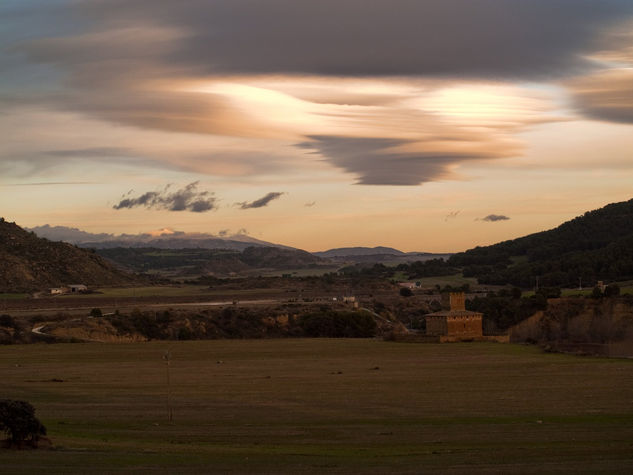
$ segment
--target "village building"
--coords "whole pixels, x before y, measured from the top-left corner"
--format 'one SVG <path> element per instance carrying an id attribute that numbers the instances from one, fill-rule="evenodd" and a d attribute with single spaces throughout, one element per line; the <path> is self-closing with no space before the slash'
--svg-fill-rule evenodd
<path id="1" fill-rule="evenodd" d="M 83 292 L 87 291 L 87 286 L 83 284 L 72 284 L 67 286 L 69 288 L 71 293 Z"/>
<path id="2" fill-rule="evenodd" d="M 55 288 L 50 288 L 49 291 L 51 295 L 58 295 L 63 294 L 66 290 L 66 289 L 59 287 Z"/>
<path id="3" fill-rule="evenodd" d="M 450 293 L 450 310 L 432 313 L 425 316 L 426 322 L 426 334 L 432 336 L 439 336 L 441 341 L 468 341 L 483 338 L 482 323 L 483 314 L 478 312 L 469 311 L 465 309 L 465 294 L 461 292 Z"/>

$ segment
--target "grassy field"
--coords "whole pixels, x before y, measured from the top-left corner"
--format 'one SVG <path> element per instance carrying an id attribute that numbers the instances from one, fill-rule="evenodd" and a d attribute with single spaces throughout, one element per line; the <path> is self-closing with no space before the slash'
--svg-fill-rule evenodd
<path id="1" fill-rule="evenodd" d="M 27 298 L 30 294 L 22 293 L 0 293 L 0 300 L 7 299 L 7 300 L 18 299 L 23 299 Z"/>
<path id="2" fill-rule="evenodd" d="M 340 266 L 326 266 L 322 267 L 320 266 L 315 268 L 293 269 L 288 269 L 264 271 L 257 273 L 267 277 L 280 277 L 286 274 L 289 274 L 295 277 L 321 276 L 328 273 L 337 272 Z"/>
<path id="3" fill-rule="evenodd" d="M 543 353 L 535 347 L 494 344 L 402 344 L 370 340 L 295 339 L 246 341 L 154 342 L 139 344 L 76 344 L 0 346 L 1 396 L 32 401 L 57 448 L 51 451 L 0 451 L 0 472 L 5 473 L 520 473 L 628 473 L 633 467 L 633 361 L 585 358 Z M 167 368 L 162 356 L 169 347 L 172 357 L 170 371 L 174 421 L 167 421 Z"/>
<path id="4" fill-rule="evenodd" d="M 207 293 L 210 287 L 201 285 L 185 285 L 181 286 L 175 285 L 173 286 L 153 286 L 131 287 L 121 287 L 103 288 L 95 289 L 99 292 L 96 296 L 118 298 L 137 297 L 160 296 L 195 296 Z M 96 297 L 95 294 L 84 294 L 79 293 L 63 295 L 63 298 L 85 298 Z"/>
<path id="5" fill-rule="evenodd" d="M 58 298 L 67 299 L 86 299 L 98 297 L 119 298 L 150 297 L 187 297 L 227 295 L 246 297 L 253 295 L 269 294 L 274 295 L 284 293 L 283 289 L 274 288 L 270 289 L 253 289 L 227 290 L 222 289 L 214 290 L 205 285 L 176 285 L 172 286 L 154 286 L 103 288 L 97 289 L 98 293 L 76 294 L 67 294 Z"/>
<path id="6" fill-rule="evenodd" d="M 591 295 L 594 289 L 590 287 L 586 287 L 581 290 L 577 289 L 561 289 L 561 296 L 564 297 L 578 296 L 582 296 L 586 297 Z M 633 286 L 628 283 L 624 285 L 618 283 L 620 286 L 620 295 L 633 295 Z M 527 297 L 532 296 L 536 293 L 532 290 L 522 292 L 522 296 Z"/>

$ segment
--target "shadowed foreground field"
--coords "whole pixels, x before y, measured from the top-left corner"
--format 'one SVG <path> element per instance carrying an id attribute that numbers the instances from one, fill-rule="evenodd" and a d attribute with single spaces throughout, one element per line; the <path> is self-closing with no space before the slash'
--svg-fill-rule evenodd
<path id="1" fill-rule="evenodd" d="M 0 396 L 33 402 L 57 449 L 49 451 L 0 451 L 0 473 L 340 473 L 561 473 L 630 472 L 633 467 L 633 361 L 600 359 L 541 353 L 537 348 L 496 344 L 401 344 L 370 340 L 301 339 L 295 340 L 156 342 L 137 344 L 79 344 L 0 346 Z M 167 422 L 167 369 L 161 355 L 169 348 L 172 356 L 170 369 L 174 423 Z"/>

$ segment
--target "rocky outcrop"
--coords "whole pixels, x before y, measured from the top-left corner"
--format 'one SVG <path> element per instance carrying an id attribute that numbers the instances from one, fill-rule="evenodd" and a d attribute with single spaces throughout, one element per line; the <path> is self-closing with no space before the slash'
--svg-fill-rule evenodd
<path id="1" fill-rule="evenodd" d="M 620 356 L 633 354 L 633 298 L 626 297 L 597 299 L 581 298 L 570 298 L 550 299 L 546 310 L 537 312 L 532 316 L 511 328 L 509 332 L 511 341 L 536 343 L 556 349 L 569 349 L 589 353 L 611 354 L 616 353 Z"/>

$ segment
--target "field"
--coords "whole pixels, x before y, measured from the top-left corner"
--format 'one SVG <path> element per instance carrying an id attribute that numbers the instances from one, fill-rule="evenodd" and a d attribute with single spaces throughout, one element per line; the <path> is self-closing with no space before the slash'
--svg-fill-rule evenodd
<path id="1" fill-rule="evenodd" d="M 468 283 L 472 287 L 477 286 L 477 278 L 466 278 L 460 273 L 446 276 L 429 277 L 414 279 L 416 281 L 421 283 L 421 287 L 425 288 L 428 287 L 434 287 L 439 284 L 442 288 L 448 285 L 455 287 L 458 287 Z M 406 279 L 403 274 L 403 280 L 407 280 Z M 493 285 L 488 287 L 494 287 Z"/>
<path id="2" fill-rule="evenodd" d="M 0 300 L 5 299 L 23 299 L 27 298 L 30 294 L 22 293 L 0 293 Z"/>
<path id="3" fill-rule="evenodd" d="M 577 357 L 543 353 L 535 347 L 494 344 L 401 344 L 370 340 L 291 339 L 287 340 L 219 341 L 129 344 L 72 344 L 5 346 L 0 348 L 2 396 L 31 401 L 57 449 L 36 451 L 0 451 L 0 468 L 5 473 L 133 473 L 429 473 L 555 473 L 628 472 L 633 466 L 633 361 Z M 162 357 L 168 348 L 172 357 L 170 367 L 172 424 L 167 417 L 167 367 Z"/>
<path id="4" fill-rule="evenodd" d="M 155 286 L 115 288 L 103 288 L 97 289 L 98 294 L 68 294 L 61 297 L 65 299 L 72 298 L 85 298 L 87 299 L 96 297 L 113 298 L 157 297 L 186 297 L 228 295 L 226 290 L 211 290 L 209 286 L 199 285 L 178 285 L 176 286 Z M 230 290 L 231 295 L 237 297 L 247 297 L 252 295 L 271 294 L 279 294 L 285 291 L 282 289 L 247 289 L 243 290 Z"/>
<path id="5" fill-rule="evenodd" d="M 593 289 L 592 287 L 586 287 L 581 290 L 577 289 L 561 289 L 561 297 L 571 297 L 582 296 L 587 297 L 592 295 Z M 620 287 L 620 295 L 633 295 L 633 285 L 631 285 L 630 281 L 623 283 L 618 283 Z M 536 293 L 532 290 L 528 291 L 525 291 L 521 294 L 525 297 L 533 296 Z"/>

